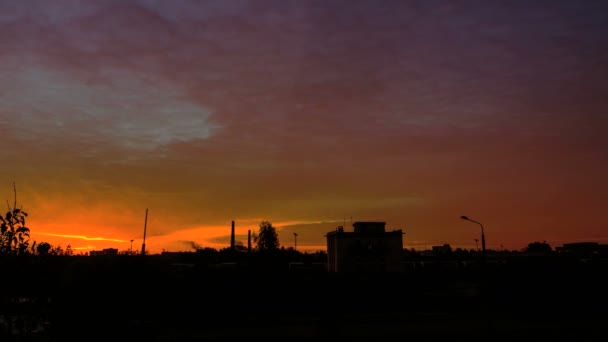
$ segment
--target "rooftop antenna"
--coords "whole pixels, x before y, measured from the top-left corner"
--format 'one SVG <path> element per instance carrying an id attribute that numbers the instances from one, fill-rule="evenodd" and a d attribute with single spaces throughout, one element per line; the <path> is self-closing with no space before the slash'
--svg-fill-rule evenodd
<path id="1" fill-rule="evenodd" d="M 147 224 L 148 208 L 146 208 L 145 220 L 144 227 L 143 241 L 142 246 L 142 256 L 145 256 L 145 242 L 146 234 Z"/>

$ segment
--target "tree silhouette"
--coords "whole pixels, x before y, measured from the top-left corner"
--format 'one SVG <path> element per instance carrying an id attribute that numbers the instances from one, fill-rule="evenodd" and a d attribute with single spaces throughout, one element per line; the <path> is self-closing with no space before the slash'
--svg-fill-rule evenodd
<path id="1" fill-rule="evenodd" d="M 529 253 L 540 254 L 548 254 L 552 253 L 552 248 L 549 244 L 544 241 L 542 243 L 537 241 L 535 242 L 529 243 L 527 247 L 525 248 L 525 252 Z"/>
<path id="2" fill-rule="evenodd" d="M 42 256 L 44 255 L 48 255 L 52 247 L 49 243 L 45 242 L 41 242 L 43 243 L 38 244 L 36 248 L 37 253 Z"/>
<path id="3" fill-rule="evenodd" d="M 256 246 L 256 251 L 269 251 L 278 250 L 279 246 L 278 234 L 275 229 L 270 222 L 266 221 L 262 221 L 259 225 L 259 231 L 257 234 L 255 233 L 252 234 L 252 238 Z"/>
<path id="4" fill-rule="evenodd" d="M 27 253 L 30 239 L 30 229 L 25 226 L 25 218 L 29 215 L 20 208 L 17 208 L 17 202 L 16 187 L 14 183 L 14 203 L 12 209 L 7 200 L 8 210 L 4 217 L 0 216 L 0 254 L 18 254 Z"/>

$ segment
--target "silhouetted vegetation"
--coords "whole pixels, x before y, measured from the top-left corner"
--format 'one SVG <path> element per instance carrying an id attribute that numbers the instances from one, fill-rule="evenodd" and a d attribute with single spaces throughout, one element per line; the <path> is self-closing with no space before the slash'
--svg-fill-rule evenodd
<path id="1" fill-rule="evenodd" d="M 544 242 L 531 242 L 533 243 L 529 243 L 525 250 L 526 253 L 545 254 L 551 254 L 553 251 L 551 247 L 548 243 Z"/>
<path id="2" fill-rule="evenodd" d="M 29 230 L 25 225 L 25 217 L 28 215 L 19 208 L 14 208 L 16 209 L 9 210 L 4 217 L 0 217 L 0 249 L 1 253 L 23 253 L 27 251 L 29 243 Z"/>
<path id="3" fill-rule="evenodd" d="M 45 256 L 49 254 L 50 253 L 52 248 L 51 244 L 50 244 L 46 242 L 41 242 L 43 243 L 38 244 L 36 248 L 37 253 L 41 256 Z"/>
<path id="4" fill-rule="evenodd" d="M 20 208 L 17 207 L 17 194 L 15 184 L 13 184 L 14 188 L 14 202 L 12 208 L 7 200 L 8 210 L 4 216 L 5 217 L 0 216 L 0 254 L 20 254 L 27 253 L 28 251 L 30 236 L 30 229 L 26 227 L 26 222 L 25 220 L 28 214 Z"/>
<path id="5" fill-rule="evenodd" d="M 38 244 L 34 240 L 30 245 L 30 229 L 26 225 L 26 220 L 28 214 L 22 207 L 18 207 L 16 184 L 13 183 L 14 198 L 12 208 L 9 200 L 6 201 L 8 210 L 4 216 L 0 216 L 0 255 L 22 255 L 37 254 L 42 256 L 50 254 L 60 255 L 63 251 L 60 246 L 54 247 L 48 243 L 44 242 Z"/>
<path id="6" fill-rule="evenodd" d="M 278 249 L 280 244 L 279 243 L 278 235 L 275 228 L 270 222 L 266 221 L 262 221 L 259 226 L 259 232 L 252 234 L 252 238 L 256 246 L 256 251 L 273 251 Z"/>

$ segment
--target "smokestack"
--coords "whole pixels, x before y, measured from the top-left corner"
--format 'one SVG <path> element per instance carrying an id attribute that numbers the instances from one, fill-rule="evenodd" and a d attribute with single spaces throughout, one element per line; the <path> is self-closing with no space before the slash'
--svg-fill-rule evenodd
<path id="1" fill-rule="evenodd" d="M 231 237 L 230 247 L 233 251 L 235 247 L 235 224 L 234 220 L 232 221 L 231 236 Z"/>
<path id="2" fill-rule="evenodd" d="M 248 253 L 251 253 L 251 230 L 248 230 Z"/>

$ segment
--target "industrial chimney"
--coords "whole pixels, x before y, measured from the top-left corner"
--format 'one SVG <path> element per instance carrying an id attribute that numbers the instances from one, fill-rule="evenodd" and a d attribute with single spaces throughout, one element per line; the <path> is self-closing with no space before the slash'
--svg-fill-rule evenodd
<path id="1" fill-rule="evenodd" d="M 231 239 L 230 246 L 231 250 L 234 250 L 235 248 L 235 222 L 233 219 L 232 223 L 231 234 Z"/>

